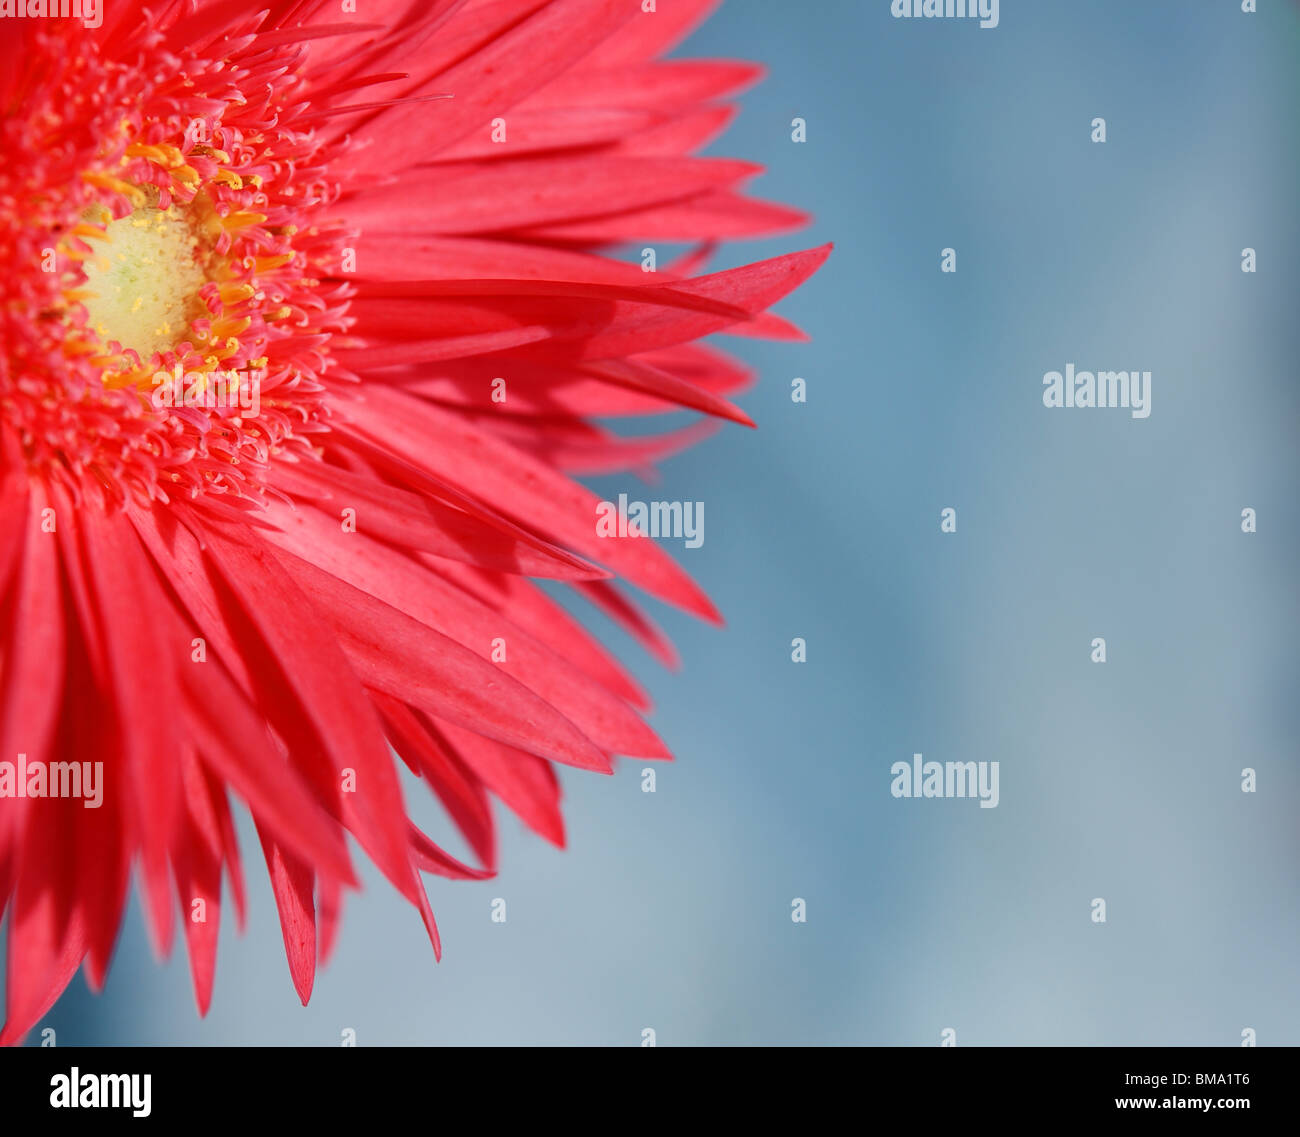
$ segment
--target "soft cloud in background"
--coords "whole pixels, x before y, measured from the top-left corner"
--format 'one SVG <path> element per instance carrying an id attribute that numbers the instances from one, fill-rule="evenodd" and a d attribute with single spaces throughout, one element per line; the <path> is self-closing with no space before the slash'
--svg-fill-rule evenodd
<path id="1" fill-rule="evenodd" d="M 814 336 L 807 346 L 728 341 L 762 376 L 743 403 L 761 429 L 734 428 L 665 465 L 662 486 L 602 478 L 602 494 L 706 502 L 704 546 L 670 545 L 713 595 L 730 622 L 722 632 L 657 609 L 686 661 L 679 676 L 637 663 L 658 707 L 652 722 L 678 755 L 642 794 L 639 763 L 624 762 L 613 779 L 564 771 L 570 849 L 561 853 L 504 819 L 501 877 L 480 885 L 428 879 L 446 950 L 436 966 L 417 915 L 372 871 L 347 908 L 338 952 L 304 1010 L 293 993 L 254 835 L 244 827 L 252 922 L 244 938 L 224 927 L 212 1013 L 196 1018 L 183 953 L 156 965 L 134 904 L 105 994 L 89 997 L 80 978 L 46 1020 L 62 1043 L 337 1044 L 348 1027 L 362 1044 L 639 1044 L 647 1026 L 660 1043 L 937 1043 L 950 1026 L 961 1044 L 1195 1044 L 1300 1043 L 1297 703 L 1297 201 L 1300 197 L 1296 113 L 1300 13 L 1275 0 L 1251 17 L 1233 0 L 1004 1 L 997 30 L 968 21 L 891 19 L 888 0 L 730 0 L 682 54 L 760 59 L 771 71 L 717 151 L 767 164 L 756 191 L 816 214 L 807 234 L 730 249 L 719 267 L 834 239 L 828 266 L 780 309 Z M 1153 372 L 1153 414 L 1043 408 L 1041 376 L 1067 365 Z M 1001 804 L 891 798 L 889 766 L 917 752 L 934 761 L 1000 761 Z M 414 786 L 426 828 L 448 832 L 423 787 Z M 939 533 L 939 511 L 957 508 L 958 533 Z M 939 273 L 940 249 L 957 249 L 958 273 Z M 808 379 L 808 404 L 789 401 L 793 376 Z M 808 663 L 789 662 L 792 637 L 808 639 Z M 1239 272 L 1244 246 L 1258 249 L 1258 274 Z M 1106 637 L 1109 662 L 1089 662 L 1092 637 Z M 1108 142 L 1089 142 L 1092 117 L 1107 118 Z M 1259 793 L 1240 792 L 1244 766 L 1258 770 Z M 1259 533 L 1240 533 L 1245 506 L 1258 510 Z M 1106 898 L 1108 922 L 1091 923 L 1091 898 Z M 806 899 L 808 923 L 791 923 L 791 898 Z M 808 121 L 807 143 L 790 142 L 794 116 Z M 493 898 L 507 899 L 508 923 L 490 921 Z"/>

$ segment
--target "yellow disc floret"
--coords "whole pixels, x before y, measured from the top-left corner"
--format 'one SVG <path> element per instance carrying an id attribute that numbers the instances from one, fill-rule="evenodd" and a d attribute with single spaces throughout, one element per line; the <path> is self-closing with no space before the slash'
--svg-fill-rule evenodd
<path id="1" fill-rule="evenodd" d="M 147 206 L 116 220 L 101 221 L 105 238 L 96 243 L 96 254 L 83 262 L 86 279 L 82 294 L 89 325 L 105 344 L 115 340 L 125 349 L 134 349 L 145 362 L 156 352 L 168 351 L 189 334 L 191 321 L 203 313 L 198 291 L 207 280 L 198 240 L 181 208 L 174 205 L 165 210 Z"/>

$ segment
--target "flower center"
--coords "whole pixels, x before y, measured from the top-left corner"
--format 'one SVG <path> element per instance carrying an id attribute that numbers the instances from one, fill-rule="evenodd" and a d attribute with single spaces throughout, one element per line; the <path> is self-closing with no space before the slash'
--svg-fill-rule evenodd
<path id="1" fill-rule="evenodd" d="M 149 205 L 119 219 L 97 218 L 107 237 L 84 263 L 85 279 L 83 302 L 88 314 L 88 324 L 105 344 L 115 342 L 136 352 L 144 363 L 156 352 L 167 352 L 189 333 L 191 321 L 204 313 L 198 291 L 208 280 L 199 255 L 199 241 L 180 207 L 173 205 L 164 210 Z"/>

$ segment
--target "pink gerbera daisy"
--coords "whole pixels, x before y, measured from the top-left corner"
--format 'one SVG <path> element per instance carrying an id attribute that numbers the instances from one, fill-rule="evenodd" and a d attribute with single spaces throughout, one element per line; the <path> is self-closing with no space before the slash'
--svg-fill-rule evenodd
<path id="1" fill-rule="evenodd" d="M 8 916 L 7 1024 L 0 1041 L 19 1040 L 50 1007 L 83 962 L 92 988 L 104 982 L 135 865 L 155 947 L 169 950 L 178 901 L 201 1013 L 211 998 L 223 870 L 242 925 L 245 902 L 229 794 L 252 812 L 278 904 L 291 976 L 304 1003 L 337 927 L 342 891 L 353 884 L 348 832 L 438 936 L 420 873 L 477 880 L 495 870 L 492 794 L 548 840 L 564 841 L 553 762 L 608 773 L 613 755 L 666 758 L 636 683 L 531 577 L 567 583 L 670 663 L 672 650 L 616 578 L 710 621 L 718 616 L 698 587 L 651 540 L 598 535 L 597 502 L 571 475 L 645 468 L 699 433 L 619 439 L 592 419 L 681 408 L 747 423 L 726 395 L 745 385 L 746 371 L 697 339 L 720 330 L 789 339 L 799 333 L 766 309 L 816 271 L 825 249 L 699 276 L 711 243 L 794 228 L 801 214 L 740 195 L 754 165 L 690 156 L 729 122 L 724 98 L 756 77 L 745 63 L 657 60 L 711 8 L 713 0 L 265 0 L 160 0 L 155 11 L 109 3 L 101 21 L 34 17 L 7 21 L 0 40 L 0 324 L 0 911 Z M 393 753 L 439 797 L 481 867 L 457 861 L 408 820 Z M 696 244 L 697 252 L 654 274 L 598 250 L 655 239 Z"/>

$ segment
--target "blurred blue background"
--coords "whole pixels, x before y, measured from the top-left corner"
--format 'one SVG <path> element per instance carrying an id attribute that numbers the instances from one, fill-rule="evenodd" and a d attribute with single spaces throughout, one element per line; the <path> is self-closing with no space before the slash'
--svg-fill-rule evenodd
<path id="1" fill-rule="evenodd" d="M 446 948 L 437 966 L 417 917 L 372 871 L 347 908 L 338 952 L 305 1010 L 296 1002 L 255 840 L 246 840 L 253 918 L 244 938 L 224 927 L 212 1012 L 196 1018 L 183 951 L 159 967 L 133 905 L 106 993 L 92 998 L 79 977 L 46 1021 L 62 1043 L 336 1044 L 350 1027 L 361 1044 L 640 1044 L 648 1027 L 662 1044 L 938 1043 L 948 1027 L 962 1044 L 1237 1044 L 1249 1026 L 1262 1044 L 1300 1043 L 1296 554 L 1298 75 L 1300 15 L 1280 0 L 1244 16 L 1236 0 L 1004 0 L 995 31 L 964 21 L 891 19 L 888 0 L 731 0 L 680 54 L 762 60 L 770 72 L 716 151 L 766 164 L 754 191 L 814 213 L 809 233 L 730 249 L 720 267 L 833 239 L 838 248 L 824 271 L 779 309 L 813 335 L 809 345 L 727 341 L 762 377 L 742 402 L 761 429 L 735 428 L 665 465 L 662 488 L 602 478 L 601 493 L 707 502 L 704 546 L 675 552 L 721 605 L 730 625 L 722 632 L 655 609 L 683 652 L 684 673 L 665 675 L 606 627 L 657 701 L 653 723 L 678 756 L 643 794 L 639 763 L 623 762 L 613 779 L 564 771 L 570 849 L 555 851 L 503 813 L 502 876 L 481 885 L 428 880 Z M 1153 413 L 1044 409 L 1040 379 L 1066 366 L 1153 372 Z M 999 761 L 1001 804 L 891 798 L 889 767 L 918 751 L 931 761 Z M 426 793 L 410 792 L 423 823 L 446 832 Z M 793 376 L 808 380 L 807 405 L 790 402 Z M 958 532 L 940 534 L 942 508 L 957 509 Z M 1108 663 L 1089 661 L 1094 636 L 1106 637 Z M 1108 142 L 1089 141 L 1094 116 L 1107 119 Z M 939 272 L 943 248 L 957 250 L 957 274 Z M 793 637 L 807 638 L 808 662 L 791 663 Z M 508 900 L 508 923 L 490 921 L 493 898 Z M 1244 507 L 1258 511 L 1258 533 L 1240 532 Z M 1258 250 L 1258 273 L 1239 270 L 1246 246 Z M 1106 898 L 1107 923 L 1091 922 L 1092 898 Z M 1240 791 L 1245 766 L 1257 770 L 1258 793 Z M 793 117 L 807 120 L 807 143 L 791 142 Z M 791 922 L 794 897 L 807 901 L 807 923 Z"/>

